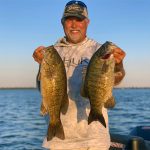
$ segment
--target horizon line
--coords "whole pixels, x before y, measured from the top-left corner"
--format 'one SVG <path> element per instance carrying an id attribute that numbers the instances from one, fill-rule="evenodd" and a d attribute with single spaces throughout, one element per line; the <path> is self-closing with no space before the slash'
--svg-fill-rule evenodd
<path id="1" fill-rule="evenodd" d="M 38 89 L 38 87 L 0 87 L 0 89 Z M 127 86 L 123 87 L 114 87 L 114 89 L 123 88 L 150 88 L 150 86 L 130 86 L 126 87 Z"/>

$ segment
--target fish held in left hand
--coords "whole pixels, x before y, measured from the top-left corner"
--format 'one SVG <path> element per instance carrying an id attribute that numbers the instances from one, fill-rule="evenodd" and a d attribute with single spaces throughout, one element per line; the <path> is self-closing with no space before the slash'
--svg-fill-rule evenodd
<path id="1" fill-rule="evenodd" d="M 85 76 L 83 80 L 83 85 L 81 90 L 81 94 L 83 97 L 87 97 L 89 99 L 91 107 L 91 110 L 88 119 L 88 124 L 89 124 L 93 121 L 97 121 L 101 122 L 104 127 L 106 127 L 106 123 L 102 113 L 102 109 L 103 107 L 110 108 L 114 107 L 115 103 L 114 97 L 113 97 L 112 93 L 114 82 L 114 72 L 115 62 L 114 57 L 112 53 L 113 49 L 117 46 L 115 45 L 111 42 L 105 42 L 93 55 L 88 65 L 87 70 Z"/>
<path id="2" fill-rule="evenodd" d="M 55 136 L 63 140 L 64 139 L 65 139 L 64 131 L 60 116 L 61 113 L 65 114 L 67 110 L 68 106 L 67 84 L 67 80 L 65 67 L 63 62 L 61 58 L 58 53 L 53 46 L 51 46 L 46 48 L 45 47 L 45 52 L 43 61 L 42 62 L 40 68 L 40 86 L 42 99 L 41 108 L 41 115 L 45 115 L 48 113 L 50 117 L 50 120 L 47 133 L 47 139 L 48 141 L 55 137 Z"/>

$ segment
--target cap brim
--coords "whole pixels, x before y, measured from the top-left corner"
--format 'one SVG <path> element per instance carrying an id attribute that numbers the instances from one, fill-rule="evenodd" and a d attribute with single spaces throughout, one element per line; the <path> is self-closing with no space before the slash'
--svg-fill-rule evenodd
<path id="1" fill-rule="evenodd" d="M 86 18 L 85 16 L 77 14 L 65 14 L 62 19 L 65 19 L 69 17 L 76 17 L 82 20 Z"/>

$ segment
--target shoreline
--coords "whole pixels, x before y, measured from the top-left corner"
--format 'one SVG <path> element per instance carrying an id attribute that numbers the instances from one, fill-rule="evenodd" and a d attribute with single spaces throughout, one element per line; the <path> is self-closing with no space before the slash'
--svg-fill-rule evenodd
<path id="1" fill-rule="evenodd" d="M 14 89 L 39 89 L 36 87 L 0 87 L 0 90 L 6 90 L 4 89 L 8 90 L 11 89 L 9 90 Z M 114 89 L 150 89 L 150 87 L 114 87 Z"/>
<path id="2" fill-rule="evenodd" d="M 0 90 L 8 90 L 11 89 L 9 90 L 18 89 L 38 89 L 35 87 L 0 87 Z"/>

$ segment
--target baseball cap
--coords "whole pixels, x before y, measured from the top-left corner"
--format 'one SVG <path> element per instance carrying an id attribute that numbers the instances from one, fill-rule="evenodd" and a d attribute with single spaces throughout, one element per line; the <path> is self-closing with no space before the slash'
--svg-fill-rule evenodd
<path id="1" fill-rule="evenodd" d="M 83 19 L 88 18 L 88 13 L 87 6 L 81 1 L 73 0 L 71 1 L 70 1 L 66 4 L 62 18 L 62 22 L 63 22 L 65 18 L 70 17 L 76 17 L 80 19 Z"/>

